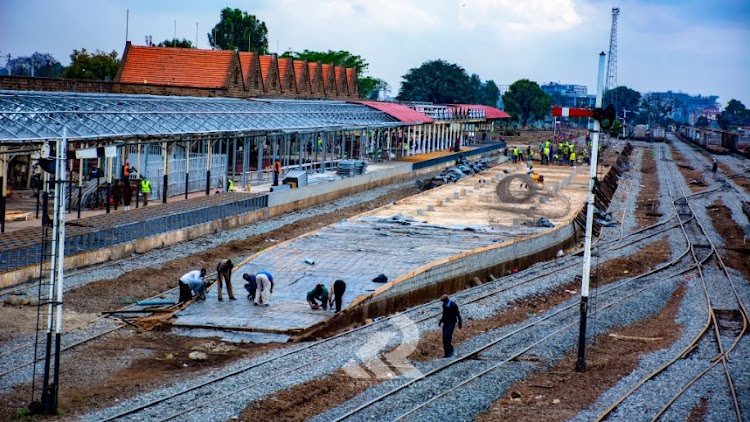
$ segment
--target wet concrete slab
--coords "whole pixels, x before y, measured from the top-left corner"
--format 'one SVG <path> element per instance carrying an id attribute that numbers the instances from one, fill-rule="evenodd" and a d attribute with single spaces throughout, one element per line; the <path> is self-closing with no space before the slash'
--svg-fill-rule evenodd
<path id="1" fill-rule="evenodd" d="M 341 221 L 290 241 L 278 244 L 251 257 L 232 274 L 232 282 L 237 301 L 228 301 L 218 302 L 215 288 L 210 289 L 206 301 L 195 303 L 179 313 L 174 324 L 179 327 L 212 328 L 270 334 L 294 335 L 332 316 L 332 310 L 311 310 L 306 301 L 306 293 L 320 282 L 329 287 L 333 280 L 340 278 L 348 284 L 343 303 L 345 308 L 360 296 L 370 294 L 384 285 L 371 281 L 379 274 L 385 274 L 390 281 L 437 261 L 500 242 L 529 236 L 552 229 L 534 226 L 533 222 L 541 216 L 547 216 L 555 225 L 568 224 L 582 207 L 586 197 L 588 168 L 575 169 L 565 166 L 552 166 L 538 169 L 545 175 L 545 190 L 549 195 L 548 200 L 511 205 L 502 203 L 494 189 L 498 181 L 511 175 L 525 173 L 525 166 L 505 164 L 451 184 L 436 188 L 347 220 Z M 269 271 L 275 278 L 274 292 L 268 307 L 257 307 L 247 299 L 242 274 L 262 271 Z M 552 192 L 559 187 L 560 193 Z"/>

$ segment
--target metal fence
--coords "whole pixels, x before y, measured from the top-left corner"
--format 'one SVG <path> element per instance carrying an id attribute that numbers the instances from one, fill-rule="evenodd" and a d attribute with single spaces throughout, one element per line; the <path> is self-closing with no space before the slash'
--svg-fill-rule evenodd
<path id="1" fill-rule="evenodd" d="M 238 199 L 233 195 L 226 195 L 223 199 L 210 204 L 186 209 L 169 210 L 154 208 L 142 208 L 142 215 L 131 214 L 131 218 L 125 219 L 108 228 L 85 224 L 87 219 L 76 220 L 77 225 L 73 227 L 65 241 L 65 255 L 72 255 L 124 243 L 138 239 L 185 228 L 268 207 L 268 195 L 263 195 Z M 41 256 L 41 237 L 33 231 L 28 233 L 18 232 L 7 233 L 6 236 L 16 236 L 16 239 L 10 241 L 4 239 L 5 243 L 18 243 L 16 247 L 5 247 L 0 253 L 0 272 L 5 272 L 39 263 Z M 114 216 L 125 216 L 126 213 Z M 24 237 L 32 241 L 24 241 Z"/>

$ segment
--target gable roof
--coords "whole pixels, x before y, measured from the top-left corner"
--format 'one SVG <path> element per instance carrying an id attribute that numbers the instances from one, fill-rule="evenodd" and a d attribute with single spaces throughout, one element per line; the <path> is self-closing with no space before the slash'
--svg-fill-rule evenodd
<path id="1" fill-rule="evenodd" d="M 279 77 L 282 82 L 283 83 L 286 73 L 288 69 L 289 61 L 292 59 L 286 58 L 279 58 L 277 59 L 279 71 Z"/>
<path id="2" fill-rule="evenodd" d="M 231 51 L 156 47 L 134 46 L 128 42 L 117 81 L 121 82 L 130 83 L 179 86 L 205 88 L 221 88 L 225 87 L 231 63 L 235 52 Z"/>
<path id="3" fill-rule="evenodd" d="M 251 68 L 253 56 L 257 54 L 256 52 L 239 52 L 239 56 L 240 64 L 243 74 L 246 78 Z"/>
<path id="4" fill-rule="evenodd" d="M 264 84 L 267 80 L 272 61 L 272 56 L 264 55 L 259 55 L 259 62 L 261 74 Z"/>

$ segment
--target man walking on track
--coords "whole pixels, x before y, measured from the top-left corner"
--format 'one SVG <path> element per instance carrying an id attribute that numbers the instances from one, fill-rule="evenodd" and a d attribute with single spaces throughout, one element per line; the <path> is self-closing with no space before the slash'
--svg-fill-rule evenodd
<path id="1" fill-rule="evenodd" d="M 230 300 L 235 300 L 232 288 L 231 281 L 231 275 L 233 267 L 233 262 L 229 259 L 223 259 L 218 263 L 217 268 L 218 301 L 223 301 L 222 292 L 223 283 L 225 283 L 227 288 L 228 295 Z"/>
<path id="2" fill-rule="evenodd" d="M 444 357 L 449 358 L 454 356 L 454 348 L 452 345 L 452 336 L 457 321 L 460 330 L 462 327 L 462 320 L 457 304 L 450 299 L 448 295 L 444 294 L 440 299 L 443 304 L 442 308 L 443 314 L 438 325 L 442 327 L 442 333 L 444 352 Z"/>

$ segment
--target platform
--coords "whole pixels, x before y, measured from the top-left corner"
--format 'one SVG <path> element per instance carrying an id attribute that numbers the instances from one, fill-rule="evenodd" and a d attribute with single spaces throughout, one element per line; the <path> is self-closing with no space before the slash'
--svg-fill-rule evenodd
<path id="1" fill-rule="evenodd" d="M 238 301 L 218 302 L 213 288 L 205 302 L 199 302 L 178 313 L 174 325 L 180 327 L 200 327 L 295 335 L 333 316 L 332 310 L 311 310 L 306 301 L 306 295 L 318 282 L 328 286 L 338 277 L 347 283 L 344 308 L 385 287 L 371 280 L 382 272 L 392 281 L 439 261 L 505 242 L 542 235 L 556 229 L 534 226 L 539 217 L 545 217 L 557 227 L 570 225 L 585 203 L 588 180 L 588 167 L 576 169 L 568 166 L 542 166 L 538 171 L 545 176 L 545 190 L 547 199 L 520 204 L 501 203 L 495 188 L 502 178 L 525 173 L 525 166 L 504 164 L 452 184 L 442 186 L 389 205 L 331 225 L 301 237 L 274 246 L 250 257 L 234 271 L 232 279 Z M 245 298 L 243 272 L 254 273 L 262 270 L 269 271 L 275 277 L 275 289 L 268 307 L 256 307 Z M 314 261 L 314 265 L 306 264 L 305 259 Z M 552 193 L 559 188 L 560 194 Z"/>

